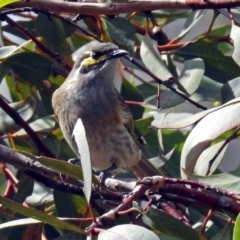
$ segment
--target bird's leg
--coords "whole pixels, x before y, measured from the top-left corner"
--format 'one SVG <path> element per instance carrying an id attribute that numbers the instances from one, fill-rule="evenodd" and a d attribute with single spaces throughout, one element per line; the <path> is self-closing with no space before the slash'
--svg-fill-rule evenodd
<path id="1" fill-rule="evenodd" d="M 95 171 L 95 174 L 98 174 L 97 179 L 98 177 L 99 182 L 102 184 L 105 180 L 107 178 L 112 176 L 111 172 L 116 169 L 118 168 L 116 164 L 114 163 L 112 166 L 107 169 L 106 169 L 103 171 Z"/>
<path id="2" fill-rule="evenodd" d="M 81 162 L 80 158 L 72 158 L 67 161 L 67 162 L 72 164 L 75 165 L 80 165 L 81 163 Z"/>
<path id="3" fill-rule="evenodd" d="M 67 162 L 74 165 L 80 165 L 81 163 L 81 162 L 80 158 L 72 158 L 67 161 Z M 67 177 L 65 174 L 60 173 L 60 177 L 61 181 L 65 181 Z"/>

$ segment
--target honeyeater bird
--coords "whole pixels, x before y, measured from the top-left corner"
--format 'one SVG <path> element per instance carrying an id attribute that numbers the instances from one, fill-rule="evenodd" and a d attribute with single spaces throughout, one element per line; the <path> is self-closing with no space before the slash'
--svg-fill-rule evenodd
<path id="1" fill-rule="evenodd" d="M 109 171 L 113 174 L 117 174 L 126 168 L 131 168 L 140 180 L 145 176 L 159 175 L 159 172 L 154 167 L 142 154 L 139 148 L 132 138 L 133 128 L 133 123 L 132 116 L 127 106 L 119 93 L 114 86 L 113 81 L 119 65 L 120 57 L 128 54 L 128 52 L 120 49 L 115 45 L 111 43 L 96 43 L 96 44 L 80 54 L 77 59 L 69 75 L 64 82 L 54 93 L 52 99 L 52 104 L 57 121 L 58 121 L 63 134 L 66 140 L 76 154 L 80 158 L 78 150 L 73 134 L 73 130 L 78 119 L 81 118 L 84 127 L 89 148 L 92 167 L 94 171 Z"/>

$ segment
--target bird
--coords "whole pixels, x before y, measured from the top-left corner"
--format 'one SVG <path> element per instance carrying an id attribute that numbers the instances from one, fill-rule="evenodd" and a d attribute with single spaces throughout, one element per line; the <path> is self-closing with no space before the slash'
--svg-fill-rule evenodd
<path id="1" fill-rule="evenodd" d="M 90 155 L 92 168 L 96 172 L 110 172 L 112 176 L 125 171 L 131 168 L 140 180 L 147 176 L 159 175 L 159 172 L 142 153 L 140 149 L 132 137 L 133 131 L 133 121 L 131 112 L 120 94 L 115 87 L 113 81 L 119 66 L 120 58 L 129 53 L 112 43 L 97 43 L 79 54 L 70 73 L 62 85 L 53 93 L 52 100 L 52 105 L 57 122 L 58 121 L 64 137 L 69 145 L 80 159 L 84 161 L 79 154 L 77 146 L 73 134 L 73 130 L 78 119 L 81 119 L 85 129 Z"/>

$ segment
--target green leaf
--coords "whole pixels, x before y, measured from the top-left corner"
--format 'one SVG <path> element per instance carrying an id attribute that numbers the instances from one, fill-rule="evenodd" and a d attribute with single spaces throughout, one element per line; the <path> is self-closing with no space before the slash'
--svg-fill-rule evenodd
<path id="1" fill-rule="evenodd" d="M 150 126 L 152 121 L 154 120 L 153 116 L 151 116 L 146 118 L 145 118 L 134 121 L 134 130 L 135 130 L 142 136 L 146 135 L 150 130 L 149 127 Z"/>
<path id="2" fill-rule="evenodd" d="M 201 176 L 193 174 L 187 171 L 184 171 L 186 175 L 187 176 L 191 179 L 198 181 L 202 183 L 215 186 L 237 194 L 240 194 L 240 170 L 236 170 L 230 172 L 212 175 L 210 176 Z"/>
<path id="3" fill-rule="evenodd" d="M 238 240 L 240 235 L 240 215 L 239 213 L 235 223 L 234 228 L 233 236 L 233 240 Z"/>
<path id="4" fill-rule="evenodd" d="M 29 126 L 36 132 L 43 132 L 44 135 L 46 135 L 46 133 L 51 133 L 53 130 L 55 126 L 56 120 L 54 115 L 51 115 L 44 117 L 36 120 L 36 121 L 30 123 Z M 20 130 L 13 134 L 11 135 L 14 136 L 24 136 L 28 135 L 24 129 L 20 129 Z"/>
<path id="5" fill-rule="evenodd" d="M 192 28 L 203 16 L 206 12 L 206 10 L 198 10 L 194 11 L 191 11 L 190 15 L 187 17 L 189 18 L 187 18 L 182 30 L 181 31 L 181 32 L 177 38 L 178 39 L 182 39 Z"/>
<path id="6" fill-rule="evenodd" d="M 232 56 L 236 63 L 240 66 L 240 27 L 239 27 L 234 24 L 232 24 L 232 27 L 230 37 L 233 41 L 234 45 L 234 50 Z"/>
<path id="7" fill-rule="evenodd" d="M 130 101 L 143 102 L 144 100 L 144 99 L 140 91 L 135 86 L 125 79 L 123 79 L 122 82 L 121 90 L 121 94 L 125 101 L 126 100 Z M 129 108 L 133 116 L 133 120 L 142 118 L 142 115 L 144 111 L 144 108 L 140 106 L 128 105 Z"/>
<path id="8" fill-rule="evenodd" d="M 43 39 L 44 44 L 50 49 L 55 52 L 59 54 L 59 55 L 63 60 L 69 64 L 72 64 L 72 60 L 70 51 L 69 46 L 66 39 L 68 37 L 65 35 L 65 31 L 61 20 L 56 18 L 49 15 L 44 14 L 40 13 L 37 18 L 36 25 L 38 32 Z"/>
<path id="9" fill-rule="evenodd" d="M 28 121 L 33 115 L 35 111 L 37 104 L 36 100 L 34 95 L 31 96 L 21 101 L 9 104 L 13 109 L 17 111 L 19 115 L 24 119 L 22 120 Z M 19 128 L 19 125 L 7 114 L 6 113 L 4 110 L 0 109 L 0 135 L 6 134 L 15 130 Z"/>
<path id="10" fill-rule="evenodd" d="M 155 82 L 152 81 L 150 82 L 143 83 L 137 86 L 138 89 L 144 97 L 145 98 L 147 98 L 157 94 L 158 87 L 156 86 L 159 85 Z"/>
<path id="11" fill-rule="evenodd" d="M 0 59 L 3 59 L 14 53 L 18 48 L 15 46 L 3 46 L 5 47 L 1 47 L 0 50 Z"/>
<path id="12" fill-rule="evenodd" d="M 90 152 L 88 143 L 84 126 L 82 120 L 79 118 L 76 123 L 73 130 L 73 134 L 78 150 L 78 155 L 81 159 L 82 170 L 83 172 L 84 186 L 84 188 L 83 188 L 88 204 L 90 201 L 92 190 L 92 167 L 91 163 Z"/>
<path id="13" fill-rule="evenodd" d="M 121 17 L 116 17 L 111 19 L 109 18 L 102 18 L 102 20 L 104 24 L 104 30 L 108 33 L 112 40 L 118 44 L 118 45 L 123 46 L 131 53 L 135 52 L 134 51 L 135 43 L 135 35 L 136 31 L 134 26 L 126 19 Z"/>
<path id="14" fill-rule="evenodd" d="M 36 20 L 34 19 L 32 19 L 28 21 L 24 20 L 24 21 L 21 20 L 17 21 L 19 25 L 20 25 L 24 28 L 25 28 L 31 33 L 35 36 L 37 36 L 37 33 L 35 25 L 36 25 Z M 29 38 L 26 35 L 16 28 L 9 25 L 9 24 L 2 26 L 3 31 L 4 31 L 22 39 L 26 40 Z"/>
<path id="15" fill-rule="evenodd" d="M 217 153 L 221 147 L 225 142 L 225 140 L 212 145 L 204 150 L 199 157 L 194 167 L 193 173 L 199 175 L 205 176 L 209 168 L 209 172 L 208 175 L 210 175 L 215 172 L 215 171 L 219 165 L 225 153 L 228 146 L 228 143 L 218 155 Z M 217 156 L 213 163 L 212 163 L 210 170 L 209 167 L 210 160 L 212 160 L 217 154 Z"/>
<path id="16" fill-rule="evenodd" d="M 190 98 L 195 101 L 197 102 L 204 101 L 220 101 L 222 100 L 221 95 L 221 86 L 222 88 L 223 84 L 217 82 L 205 76 L 203 76 L 203 77 L 198 88 L 193 94 Z"/>
<path id="17" fill-rule="evenodd" d="M 233 99 L 240 97 L 240 77 L 238 77 L 229 81 L 223 85 L 221 90 L 222 102 L 225 103 Z"/>
<path id="18" fill-rule="evenodd" d="M 214 80 L 221 83 L 225 83 L 229 80 L 239 76 L 240 68 L 230 56 L 225 56 L 217 47 L 215 43 L 210 39 L 202 37 L 195 41 L 187 44 L 183 47 L 175 51 L 174 53 L 182 57 L 186 60 L 194 58 L 200 58 L 204 60 L 205 66 L 205 75 Z"/>
<path id="19" fill-rule="evenodd" d="M 41 55 L 35 53 L 29 52 L 21 52 L 23 53 L 18 53 L 11 56 L 4 60 L 4 64 L 5 64 L 11 68 L 19 77 L 35 86 L 47 89 L 43 81 L 47 79 L 51 74 L 51 67 L 52 69 L 54 62 L 49 59 Z"/>
<path id="20" fill-rule="evenodd" d="M 154 128 L 167 129 L 177 129 L 184 128 L 191 125 L 195 123 L 209 114 L 222 108 L 228 106 L 232 104 L 238 103 L 240 100 L 240 98 L 238 98 L 228 102 L 223 105 L 213 108 L 197 113 L 189 117 L 185 117 L 176 121 L 168 121 L 164 122 L 156 120 L 152 123 L 152 125 Z"/>
<path id="21" fill-rule="evenodd" d="M 30 153 L 24 151 L 14 150 L 26 156 L 35 161 L 37 161 L 46 166 L 50 168 L 60 172 L 73 178 L 79 179 L 83 180 L 83 177 L 82 168 L 78 166 L 68 163 L 69 162 L 54 159 L 45 157 L 43 156 L 36 156 Z M 99 185 L 99 181 L 93 175 L 93 180 L 92 178 L 93 183 Z"/>
<path id="22" fill-rule="evenodd" d="M 167 235 L 171 236 L 176 237 L 180 240 L 190 239 L 193 240 L 202 240 L 206 239 L 205 237 L 201 235 L 190 227 L 180 221 L 165 213 L 161 211 L 149 207 L 147 211 L 145 212 L 140 208 L 136 202 L 133 202 L 133 207 L 137 209 L 143 216 L 145 224 L 152 229 L 161 237 L 161 233 L 167 234 Z"/>
<path id="23" fill-rule="evenodd" d="M 0 4 L 0 8 L 1 8 L 7 5 L 15 2 L 19 2 L 21 0 L 1 0 Z"/>
<path id="24" fill-rule="evenodd" d="M 86 234 L 83 230 L 76 226 L 65 221 L 62 221 L 56 218 L 55 217 L 42 212 L 28 207 L 24 207 L 23 205 L 19 204 L 1 196 L 0 197 L 0 202 L 3 206 L 12 210 L 24 216 L 25 216 L 36 219 L 42 222 L 47 223 L 58 228 L 62 228 L 68 230 L 84 234 Z"/>
<path id="25" fill-rule="evenodd" d="M 15 202 L 19 203 L 23 203 L 26 199 L 28 197 L 33 193 L 34 181 L 33 179 L 27 176 L 24 176 L 17 184 L 17 186 L 16 186 L 18 190 L 13 199 Z"/>
<path id="26" fill-rule="evenodd" d="M 182 150 L 181 159 L 181 169 L 185 169 L 189 172 L 193 172 L 197 160 L 205 148 L 207 148 L 211 142 L 224 133 L 240 125 L 240 101 L 239 103 L 240 98 L 236 98 L 234 104 L 225 105 L 225 107 L 219 109 L 205 116 L 195 127 L 190 133 L 185 142 L 184 146 Z M 182 177 L 186 178 L 185 174 L 182 170 Z"/>
<path id="27" fill-rule="evenodd" d="M 149 70 L 162 80 L 165 81 L 167 81 L 173 77 L 172 75 L 168 70 L 162 59 L 156 46 L 153 41 L 149 36 L 148 34 L 145 34 L 142 41 L 140 51 L 141 57 L 144 63 Z"/>
<path id="28" fill-rule="evenodd" d="M 200 59 L 193 59 L 191 60 L 185 61 L 183 70 L 182 71 L 178 81 L 183 88 L 184 88 L 185 92 L 181 92 L 175 83 L 171 86 L 173 87 L 186 96 L 188 96 L 194 93 L 197 89 L 202 79 L 204 72 L 204 64 L 202 60 Z M 185 101 L 185 99 L 178 95 L 173 92 L 169 89 L 167 89 L 160 93 L 160 105 L 161 109 L 164 109 L 169 108 L 175 106 Z M 152 100 L 148 100 L 148 103 L 152 105 L 156 102 L 158 97 L 154 97 L 150 99 Z"/>
<path id="29" fill-rule="evenodd" d="M 85 216 L 88 206 L 87 207 L 87 202 L 84 196 L 79 196 L 74 194 L 70 194 L 68 193 L 55 190 L 54 191 L 53 193 L 54 197 L 54 202 L 56 206 L 57 211 L 59 216 L 66 217 L 66 216 L 69 217 L 73 218 L 76 217 L 87 217 L 89 216 Z M 65 207 L 68 206 L 67 208 Z"/>
<path id="30" fill-rule="evenodd" d="M 0 64 L 0 83 L 5 76 L 8 70 L 8 68 L 4 65 L 1 63 Z"/>
<path id="31" fill-rule="evenodd" d="M 152 231 L 148 230 L 148 229 L 141 226 L 136 225 L 132 224 L 120 224 L 122 225 L 118 225 L 106 230 L 101 231 L 98 236 L 98 240 L 122 240 L 124 239 L 138 240 L 142 239 L 147 240 L 160 240 L 156 234 Z"/>

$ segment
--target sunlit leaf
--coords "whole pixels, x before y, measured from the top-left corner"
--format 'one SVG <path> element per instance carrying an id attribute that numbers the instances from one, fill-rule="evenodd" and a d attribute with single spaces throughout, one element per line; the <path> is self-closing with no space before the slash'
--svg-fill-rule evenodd
<path id="1" fill-rule="evenodd" d="M 121 224 L 123 225 L 118 225 L 106 230 L 101 231 L 98 236 L 98 240 L 107 240 L 105 239 L 112 240 L 119 240 L 126 239 L 137 240 L 141 239 L 150 240 L 159 240 L 158 236 L 154 233 L 146 228 L 143 227 L 138 225 L 130 224 Z"/>
<path id="2" fill-rule="evenodd" d="M 221 90 L 222 102 L 225 103 L 233 99 L 240 97 L 240 77 L 238 77 L 229 81 L 223 85 Z"/>
<path id="3" fill-rule="evenodd" d="M 0 8 L 2 8 L 2 7 L 15 2 L 19 2 L 21 0 L 1 0 L 0 4 Z"/>
<path id="4" fill-rule="evenodd" d="M 192 172 L 196 164 L 197 159 L 206 147 L 219 136 L 228 131 L 240 125 L 240 103 L 236 102 L 235 104 L 231 104 L 209 114 L 202 119 L 195 127 L 190 133 L 185 143 L 182 151 L 181 160 L 181 169 L 185 169 L 190 172 Z M 186 177 L 185 173 L 182 170 L 182 177 Z M 239 99 L 234 100 L 240 100 Z"/>
<path id="5" fill-rule="evenodd" d="M 80 117 L 74 127 L 73 134 L 73 136 L 77 145 L 79 154 L 78 156 L 81 158 L 81 163 L 83 172 L 84 186 L 84 191 L 88 204 L 90 200 L 92 189 L 92 168 L 91 163 L 90 152 L 88 143 L 84 126 Z"/>
<path id="6" fill-rule="evenodd" d="M 145 34 L 142 41 L 140 51 L 141 57 L 144 63 L 149 70 L 162 80 L 165 81 L 167 81 L 173 77 L 171 73 L 168 70 L 162 59 L 156 46 L 153 41 L 149 36 L 148 34 Z"/>
<path id="7" fill-rule="evenodd" d="M 234 24 L 232 24 L 232 27 L 230 37 L 233 41 L 234 45 L 234 50 L 232 56 L 236 63 L 240 66 L 240 27 L 239 27 Z"/>

